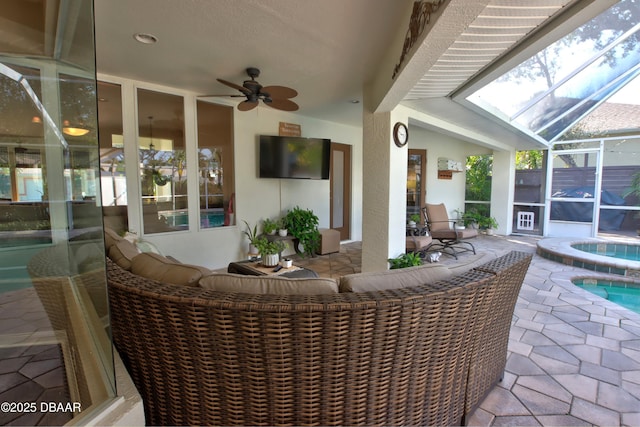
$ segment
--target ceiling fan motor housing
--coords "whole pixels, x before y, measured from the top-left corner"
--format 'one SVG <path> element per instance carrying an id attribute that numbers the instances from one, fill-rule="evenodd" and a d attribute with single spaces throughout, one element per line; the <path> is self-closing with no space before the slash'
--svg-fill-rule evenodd
<path id="1" fill-rule="evenodd" d="M 253 79 L 257 78 L 260 74 L 260 70 L 258 68 L 252 67 L 250 67 L 246 69 L 247 74 Z"/>

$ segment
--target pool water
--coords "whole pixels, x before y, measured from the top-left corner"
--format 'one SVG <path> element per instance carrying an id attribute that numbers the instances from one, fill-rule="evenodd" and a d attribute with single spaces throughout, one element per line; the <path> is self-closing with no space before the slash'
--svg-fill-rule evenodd
<path id="1" fill-rule="evenodd" d="M 635 261 L 640 261 L 640 245 L 636 245 L 620 243 L 579 243 L 571 245 L 575 249 L 593 254 L 628 260 Z"/>
<path id="2" fill-rule="evenodd" d="M 200 227 L 203 228 L 220 227 L 224 225 L 224 211 L 221 209 L 214 211 L 204 211 L 200 213 Z M 184 211 L 166 211 L 161 214 L 166 218 L 168 225 L 175 227 L 188 228 L 188 212 Z"/>
<path id="3" fill-rule="evenodd" d="M 598 279 L 577 279 L 572 282 L 578 286 L 592 293 L 626 308 L 640 314 L 640 283 L 631 282 L 613 281 Z"/>

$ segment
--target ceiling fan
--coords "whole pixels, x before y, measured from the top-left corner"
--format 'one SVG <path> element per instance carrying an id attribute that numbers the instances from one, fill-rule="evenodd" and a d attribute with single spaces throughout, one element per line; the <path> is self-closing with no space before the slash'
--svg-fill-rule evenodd
<path id="1" fill-rule="evenodd" d="M 294 89 L 282 86 L 263 86 L 254 79 L 260 76 L 260 70 L 254 67 L 250 67 L 245 70 L 251 79 L 243 82 L 242 86 L 236 84 L 222 79 L 216 79 L 221 83 L 225 85 L 238 90 L 242 94 L 234 95 L 204 95 L 200 97 L 222 96 L 239 97 L 246 97 L 246 100 L 238 104 L 238 110 L 243 111 L 248 111 L 258 106 L 259 100 L 261 100 L 267 105 L 278 110 L 289 111 L 295 111 L 299 108 L 297 104 L 289 99 L 297 96 L 298 92 Z"/>

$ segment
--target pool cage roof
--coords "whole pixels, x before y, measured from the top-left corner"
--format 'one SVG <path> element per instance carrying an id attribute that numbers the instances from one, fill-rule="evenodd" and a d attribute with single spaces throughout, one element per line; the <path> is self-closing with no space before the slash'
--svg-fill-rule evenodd
<path id="1" fill-rule="evenodd" d="M 640 0 L 622 0 L 591 20 L 545 48 L 470 95 L 465 99 L 547 145 L 559 140 L 608 135 L 624 132 L 637 134 L 640 129 L 640 99 L 637 95 L 640 91 Z M 612 120 L 603 120 L 594 130 L 593 121 L 608 115 Z"/>

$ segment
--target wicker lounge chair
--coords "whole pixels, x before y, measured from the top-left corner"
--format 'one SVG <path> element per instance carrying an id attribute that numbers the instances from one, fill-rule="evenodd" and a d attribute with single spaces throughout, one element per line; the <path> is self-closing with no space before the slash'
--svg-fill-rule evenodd
<path id="1" fill-rule="evenodd" d="M 457 259 L 459 253 L 470 251 L 476 253 L 474 245 L 466 240 L 477 236 L 477 229 L 456 228 L 456 221 L 449 219 L 445 204 L 440 204 L 427 204 L 423 211 L 426 223 L 432 238 L 438 240 L 440 243 L 433 245 L 433 249 L 436 249 L 436 245 L 439 250 L 452 256 Z"/>

